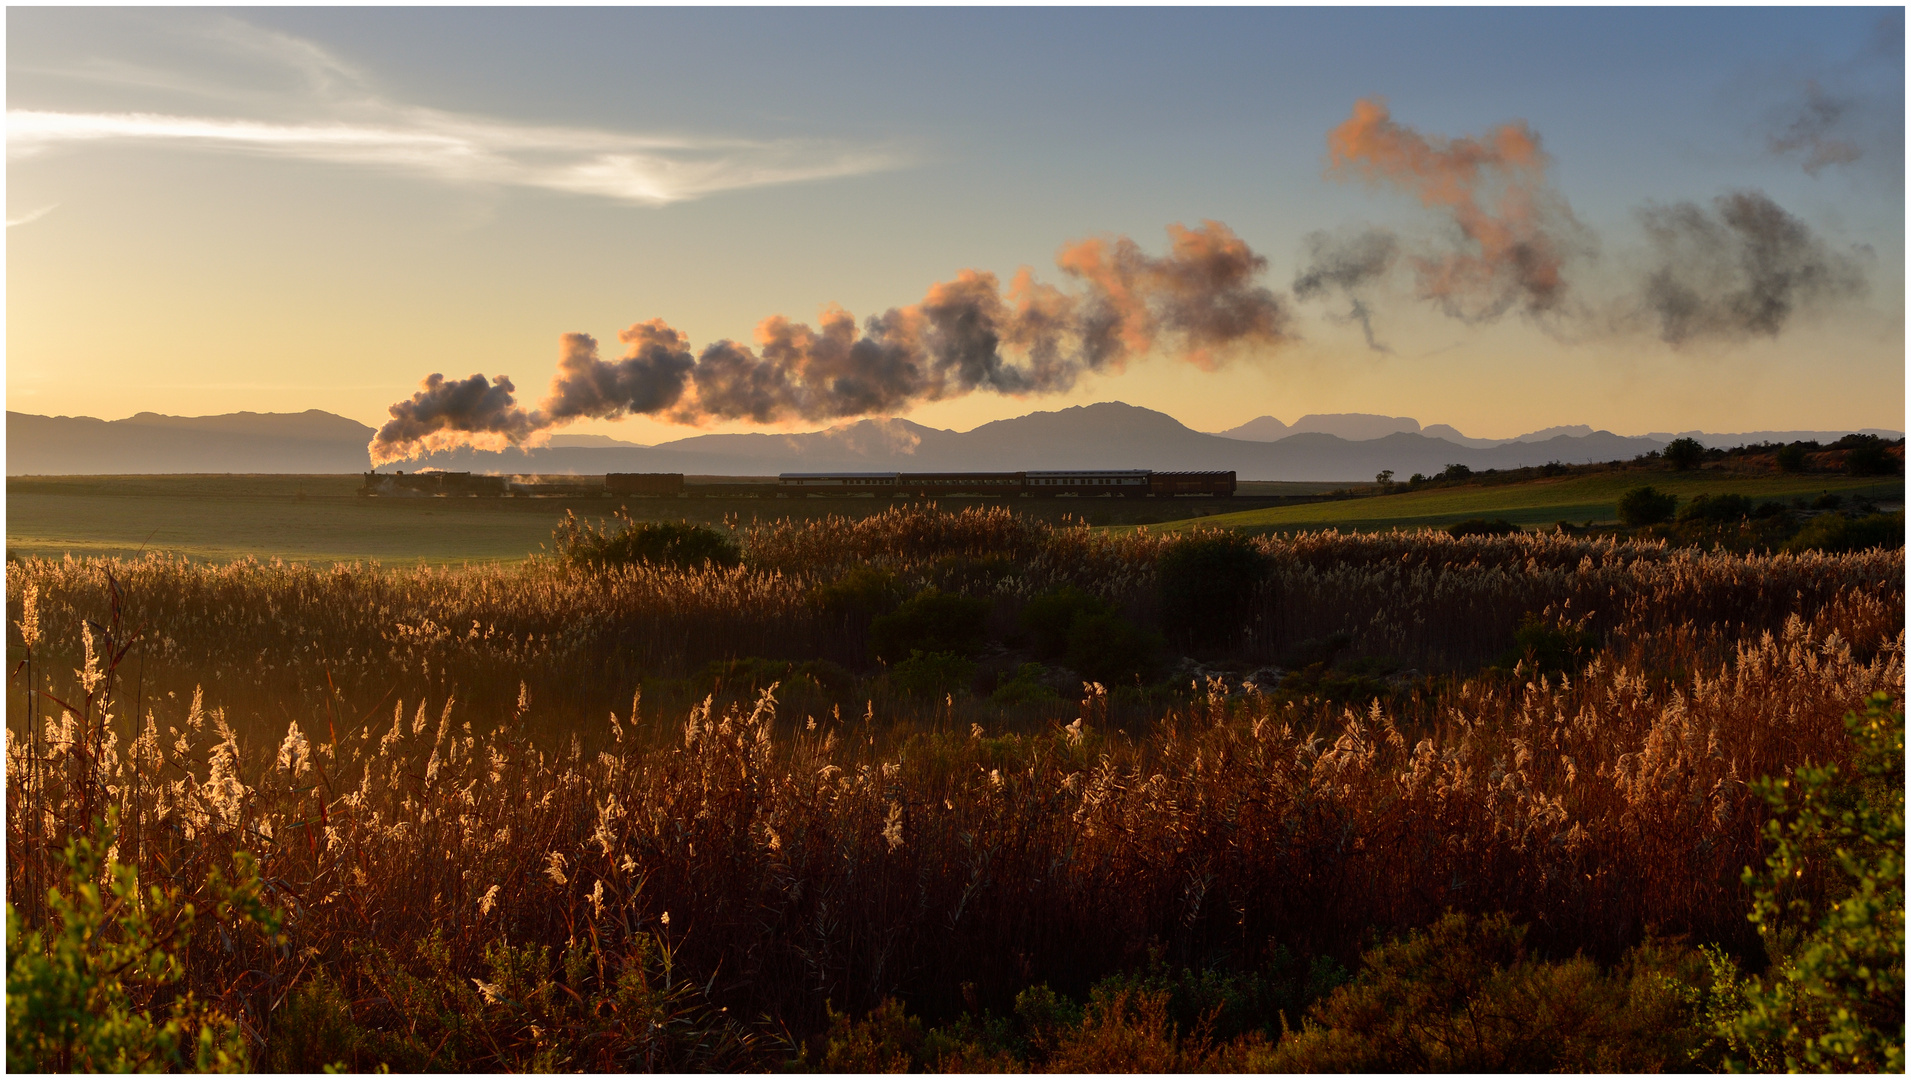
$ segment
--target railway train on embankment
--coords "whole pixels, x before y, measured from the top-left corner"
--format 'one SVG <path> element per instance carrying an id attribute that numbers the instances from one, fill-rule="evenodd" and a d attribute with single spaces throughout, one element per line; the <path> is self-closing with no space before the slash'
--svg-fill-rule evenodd
<path id="1" fill-rule="evenodd" d="M 367 473 L 360 495 L 411 497 L 549 496 L 728 497 L 928 497 L 932 496 L 1169 498 L 1179 496 L 1232 497 L 1237 489 L 1234 471 L 1185 472 L 1142 470 L 1031 470 L 1014 472 L 841 472 L 783 473 L 772 482 L 747 478 L 703 477 L 692 479 L 677 473 L 613 473 L 600 477 L 512 477 L 461 472 Z"/>

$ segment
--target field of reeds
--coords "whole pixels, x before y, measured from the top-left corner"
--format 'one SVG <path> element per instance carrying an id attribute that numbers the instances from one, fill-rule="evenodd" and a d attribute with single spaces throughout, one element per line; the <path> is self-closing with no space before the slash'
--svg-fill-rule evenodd
<path id="1" fill-rule="evenodd" d="M 1436 532 L 1260 538 L 1098 534 L 992 512 L 915 511 L 736 527 L 737 566 L 586 565 L 557 558 L 457 570 L 138 560 L 28 560 L 8 564 L 7 897 L 26 923 L 44 926 L 63 848 L 115 807 L 112 857 L 186 896 L 251 852 L 278 932 L 202 919 L 184 936 L 182 978 L 128 991 L 144 1007 L 191 992 L 231 1021 L 255 1068 L 352 1069 L 1153 1068 L 1329 1067 L 1294 1053 L 1423 932 L 1464 941 L 1485 972 L 1578 972 L 1576 1037 L 1588 1057 L 1431 1058 L 1419 1067 L 1693 1068 L 1731 1056 L 1704 1024 L 1735 971 L 1756 979 L 1789 945 L 1748 922 L 1773 812 L 1753 782 L 1856 760 L 1844 720 L 1879 692 L 1903 709 L 1904 552 L 1756 556 L 1552 534 L 1459 538 Z M 923 595 L 961 598 L 967 644 L 900 655 Z M 1031 608 L 1080 606 L 1068 653 L 1043 652 Z M 1839 898 L 1828 856 L 1787 886 L 1808 907 Z M 1125 680 L 1084 681 L 1096 645 L 1123 655 Z"/>

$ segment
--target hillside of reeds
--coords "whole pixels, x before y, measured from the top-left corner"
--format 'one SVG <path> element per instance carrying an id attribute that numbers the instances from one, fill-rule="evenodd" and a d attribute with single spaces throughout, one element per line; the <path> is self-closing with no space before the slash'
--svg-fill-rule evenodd
<path id="1" fill-rule="evenodd" d="M 9 563 L 8 901 L 41 921 L 61 848 L 115 806 L 114 855 L 149 881 L 192 888 L 243 850 L 257 857 L 266 901 L 284 910 L 281 941 L 205 921 L 193 930 L 181 984 L 146 992 L 157 1003 L 188 989 L 236 1020 L 256 1067 L 454 1069 L 881 1067 L 1236 1068 L 1261 1064 L 1329 993 L 1415 931 L 1460 935 L 1508 971 L 1543 961 L 1659 989 L 1652 1038 L 1593 1037 L 1619 1057 L 1570 1059 L 1579 1068 L 1690 1068 L 1707 1049 L 1695 1020 L 1712 985 L 1697 945 L 1756 975 L 1777 948 L 1747 921 L 1771 812 L 1751 782 L 1854 759 L 1843 718 L 1880 691 L 1903 708 L 1903 551 L 1758 556 L 1553 535 L 1315 534 L 1252 541 L 1253 589 L 1222 607 L 1220 633 L 1176 622 L 1176 536 L 1108 537 L 987 513 L 918 512 L 735 528 L 742 565 L 424 569 L 94 560 Z M 993 689 L 1033 662 L 1025 609 L 1065 588 L 1096 598 L 1102 617 L 1157 635 L 1161 653 L 1128 681 L 1009 702 Z M 981 626 L 957 682 L 929 696 L 875 658 L 871 627 L 926 590 L 975 601 Z M 1795 898 L 1822 906 L 1838 886 L 1822 865 L 1793 884 Z M 1537 639 L 1572 645 L 1547 664 Z"/>

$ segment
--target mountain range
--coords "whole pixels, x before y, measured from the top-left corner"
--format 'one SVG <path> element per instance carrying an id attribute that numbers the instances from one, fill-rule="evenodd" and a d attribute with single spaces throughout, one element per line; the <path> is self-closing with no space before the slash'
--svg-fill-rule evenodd
<path id="1" fill-rule="evenodd" d="M 995 421 L 962 433 L 895 418 L 861 420 L 807 433 L 708 434 L 645 447 L 599 435 L 559 435 L 535 449 L 444 451 L 406 463 L 403 467 L 498 473 L 595 474 L 610 472 L 678 472 L 694 475 L 771 475 L 786 471 L 1009 471 L 1034 468 L 1147 468 L 1159 470 L 1235 470 L 1242 479 L 1360 481 L 1387 469 L 1402 477 L 1459 463 L 1475 470 L 1627 459 L 1664 446 L 1674 433 L 1629 437 L 1579 426 L 1551 428 L 1510 439 L 1474 439 L 1446 425 L 1422 426 L 1411 418 L 1358 414 L 1310 414 L 1289 425 L 1268 415 L 1221 433 L 1197 432 L 1163 413 L 1115 401 Z M 147 412 L 119 421 L 7 412 L 7 474 L 244 473 L 344 473 L 365 471 L 372 428 L 347 418 L 312 409 L 303 413 L 241 413 L 204 417 L 171 417 Z M 1845 432 L 1686 433 L 1713 447 L 1799 439 L 1830 441 Z M 1893 439 L 1900 432 L 1864 429 Z"/>

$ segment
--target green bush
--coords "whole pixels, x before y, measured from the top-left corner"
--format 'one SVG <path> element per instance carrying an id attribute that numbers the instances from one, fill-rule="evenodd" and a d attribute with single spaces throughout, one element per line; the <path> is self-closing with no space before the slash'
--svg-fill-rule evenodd
<path id="1" fill-rule="evenodd" d="M 1184 538 L 1166 547 L 1157 564 L 1161 592 L 1163 627 L 1170 635 L 1200 647 L 1224 647 L 1236 641 L 1251 615 L 1257 595 L 1270 570 L 1268 559 L 1250 538 L 1229 531 Z"/>
<path id="2" fill-rule="evenodd" d="M 92 837 L 78 837 L 63 849 L 64 881 L 48 891 L 49 926 L 29 929 L 12 903 L 7 904 L 7 1070 L 36 1072 L 161 1071 L 170 1069 L 237 1072 L 248 1071 L 245 1045 L 236 1022 L 187 993 L 172 996 L 168 1007 L 156 1014 L 152 1004 L 184 977 L 182 956 L 200 916 L 194 903 L 182 903 L 178 888 L 154 886 L 142 893 L 136 869 L 105 855 L 118 829 L 118 812 L 111 809 Z M 261 901 L 262 885 L 250 854 L 234 855 L 234 885 L 215 872 L 203 886 L 222 936 L 249 926 L 275 941 L 283 915 Z"/>
<path id="3" fill-rule="evenodd" d="M 1085 679 L 1109 685 L 1129 682 L 1138 677 L 1147 682 L 1157 670 L 1165 645 L 1160 635 L 1142 629 L 1112 611 L 1078 614 L 1070 626 L 1066 657 L 1068 665 Z"/>
<path id="4" fill-rule="evenodd" d="M 730 568 L 742 564 L 741 547 L 732 539 L 711 528 L 686 522 L 643 522 L 632 519 L 621 507 L 613 516 L 622 524 L 614 529 L 582 521 L 569 511 L 553 532 L 554 548 L 559 558 L 568 564 L 597 568 L 649 563 L 690 570 L 707 564 Z"/>
<path id="5" fill-rule="evenodd" d="M 1472 477 L 1472 470 L 1464 464 L 1454 463 L 1446 465 L 1440 476 L 1441 479 L 1453 481 L 1463 481 Z"/>
<path id="6" fill-rule="evenodd" d="M 1049 672 L 1040 663 L 1026 663 L 1019 666 L 1014 675 L 1000 681 L 990 700 L 993 704 L 1004 707 L 1025 704 L 1050 704 L 1060 702 L 1061 696 L 1043 681 Z"/>
<path id="7" fill-rule="evenodd" d="M 1780 469 L 1786 472 L 1800 472 L 1805 470 L 1809 463 L 1808 448 L 1803 442 L 1793 442 L 1779 449 L 1775 455 L 1775 460 Z"/>
<path id="8" fill-rule="evenodd" d="M 1789 552 L 1815 550 L 1833 553 L 1862 551 L 1871 548 L 1898 548 L 1904 545 L 1905 518 L 1902 512 L 1891 514 L 1874 514 L 1854 519 L 1840 513 L 1822 514 L 1814 518 L 1782 545 L 1782 550 Z"/>
<path id="9" fill-rule="evenodd" d="M 875 618 L 869 627 L 872 650 L 879 659 L 893 661 L 901 659 L 916 651 L 927 653 L 945 652 L 970 657 L 981 651 L 986 639 L 987 621 L 992 606 L 988 600 L 945 593 L 931 587 L 901 604 L 895 611 Z"/>
<path id="10" fill-rule="evenodd" d="M 1679 509 L 1676 517 L 1679 522 L 1703 521 L 1708 522 L 1724 522 L 1737 521 L 1752 515 L 1753 505 L 1750 499 L 1741 494 L 1708 495 L 1703 493 L 1693 497 L 1685 506 Z"/>
<path id="11" fill-rule="evenodd" d="M 1631 1072 L 1689 1068 L 1694 1051 L 1707 1043 L 1680 988 L 1703 969 L 1691 952 L 1675 959 L 1651 943 L 1635 951 L 1611 974 L 1581 956 L 1553 963 L 1532 955 L 1524 944 L 1525 930 L 1503 914 L 1476 918 L 1451 912 L 1430 927 L 1369 951 L 1352 983 L 1336 990 L 1309 1010 L 1301 1030 L 1286 1036 L 1259 1066 L 1273 1072 Z"/>
<path id="12" fill-rule="evenodd" d="M 873 615 L 884 614 L 894 610 L 903 600 L 903 590 L 894 572 L 871 566 L 863 565 L 854 567 L 832 582 L 818 586 L 812 594 L 812 600 L 822 608 Z"/>
<path id="13" fill-rule="evenodd" d="M 1528 611 L 1514 633 L 1514 645 L 1498 659 L 1496 666 L 1505 671 L 1519 670 L 1527 679 L 1541 674 L 1573 673 L 1580 670 L 1600 645 L 1599 636 L 1584 626 L 1546 620 Z"/>
<path id="14" fill-rule="evenodd" d="M 1696 467 L 1705 459 L 1707 452 L 1705 446 L 1692 437 L 1681 437 L 1671 441 L 1662 451 L 1662 457 L 1678 471 L 1686 471 Z"/>
<path id="15" fill-rule="evenodd" d="M 919 697 L 939 699 L 947 695 L 967 695 L 979 668 L 975 662 L 951 652 L 926 653 L 914 649 L 908 658 L 894 664 L 890 670 L 891 684 L 906 693 Z"/>
<path id="16" fill-rule="evenodd" d="M 1800 767 L 1790 779 L 1764 779 L 1753 785 L 1777 815 L 1766 827 L 1774 847 L 1761 874 L 1747 868 L 1744 882 L 1755 890 L 1751 919 L 1780 960 L 1765 981 L 1745 987 L 1746 1011 L 1726 1027 L 1745 1046 L 1768 1049 L 1769 1058 L 1750 1062 L 1761 1069 L 1903 1073 L 1905 1065 L 1904 750 L 1904 713 L 1882 693 L 1871 696 L 1864 715 L 1848 714 L 1845 723 L 1856 746 L 1853 776 L 1832 765 Z M 1831 902 L 1820 909 L 1793 895 L 1793 886 L 1815 865 L 1828 865 L 1838 883 Z"/>
<path id="17" fill-rule="evenodd" d="M 1448 534 L 1456 538 L 1472 536 L 1500 536 L 1520 532 L 1519 527 L 1503 519 L 1488 520 L 1483 518 L 1470 518 L 1447 527 Z"/>
<path id="18" fill-rule="evenodd" d="M 1619 500 L 1616 510 L 1620 523 L 1628 527 L 1640 527 L 1659 523 L 1670 519 L 1677 504 L 1677 496 L 1660 492 L 1649 485 L 1627 491 Z"/>
<path id="19" fill-rule="evenodd" d="M 1064 586 L 1033 598 L 1026 604 L 1020 617 L 1020 625 L 1029 636 L 1031 647 L 1037 656 L 1046 659 L 1060 658 L 1069 650 L 1070 630 L 1079 616 L 1104 614 L 1112 610 L 1108 602 L 1072 586 Z"/>
<path id="20" fill-rule="evenodd" d="M 1847 435 L 1834 444 L 1834 448 L 1846 449 L 1845 469 L 1852 476 L 1868 476 L 1893 474 L 1901 470 L 1901 463 L 1888 452 L 1886 443 L 1880 437 L 1869 435 Z"/>

